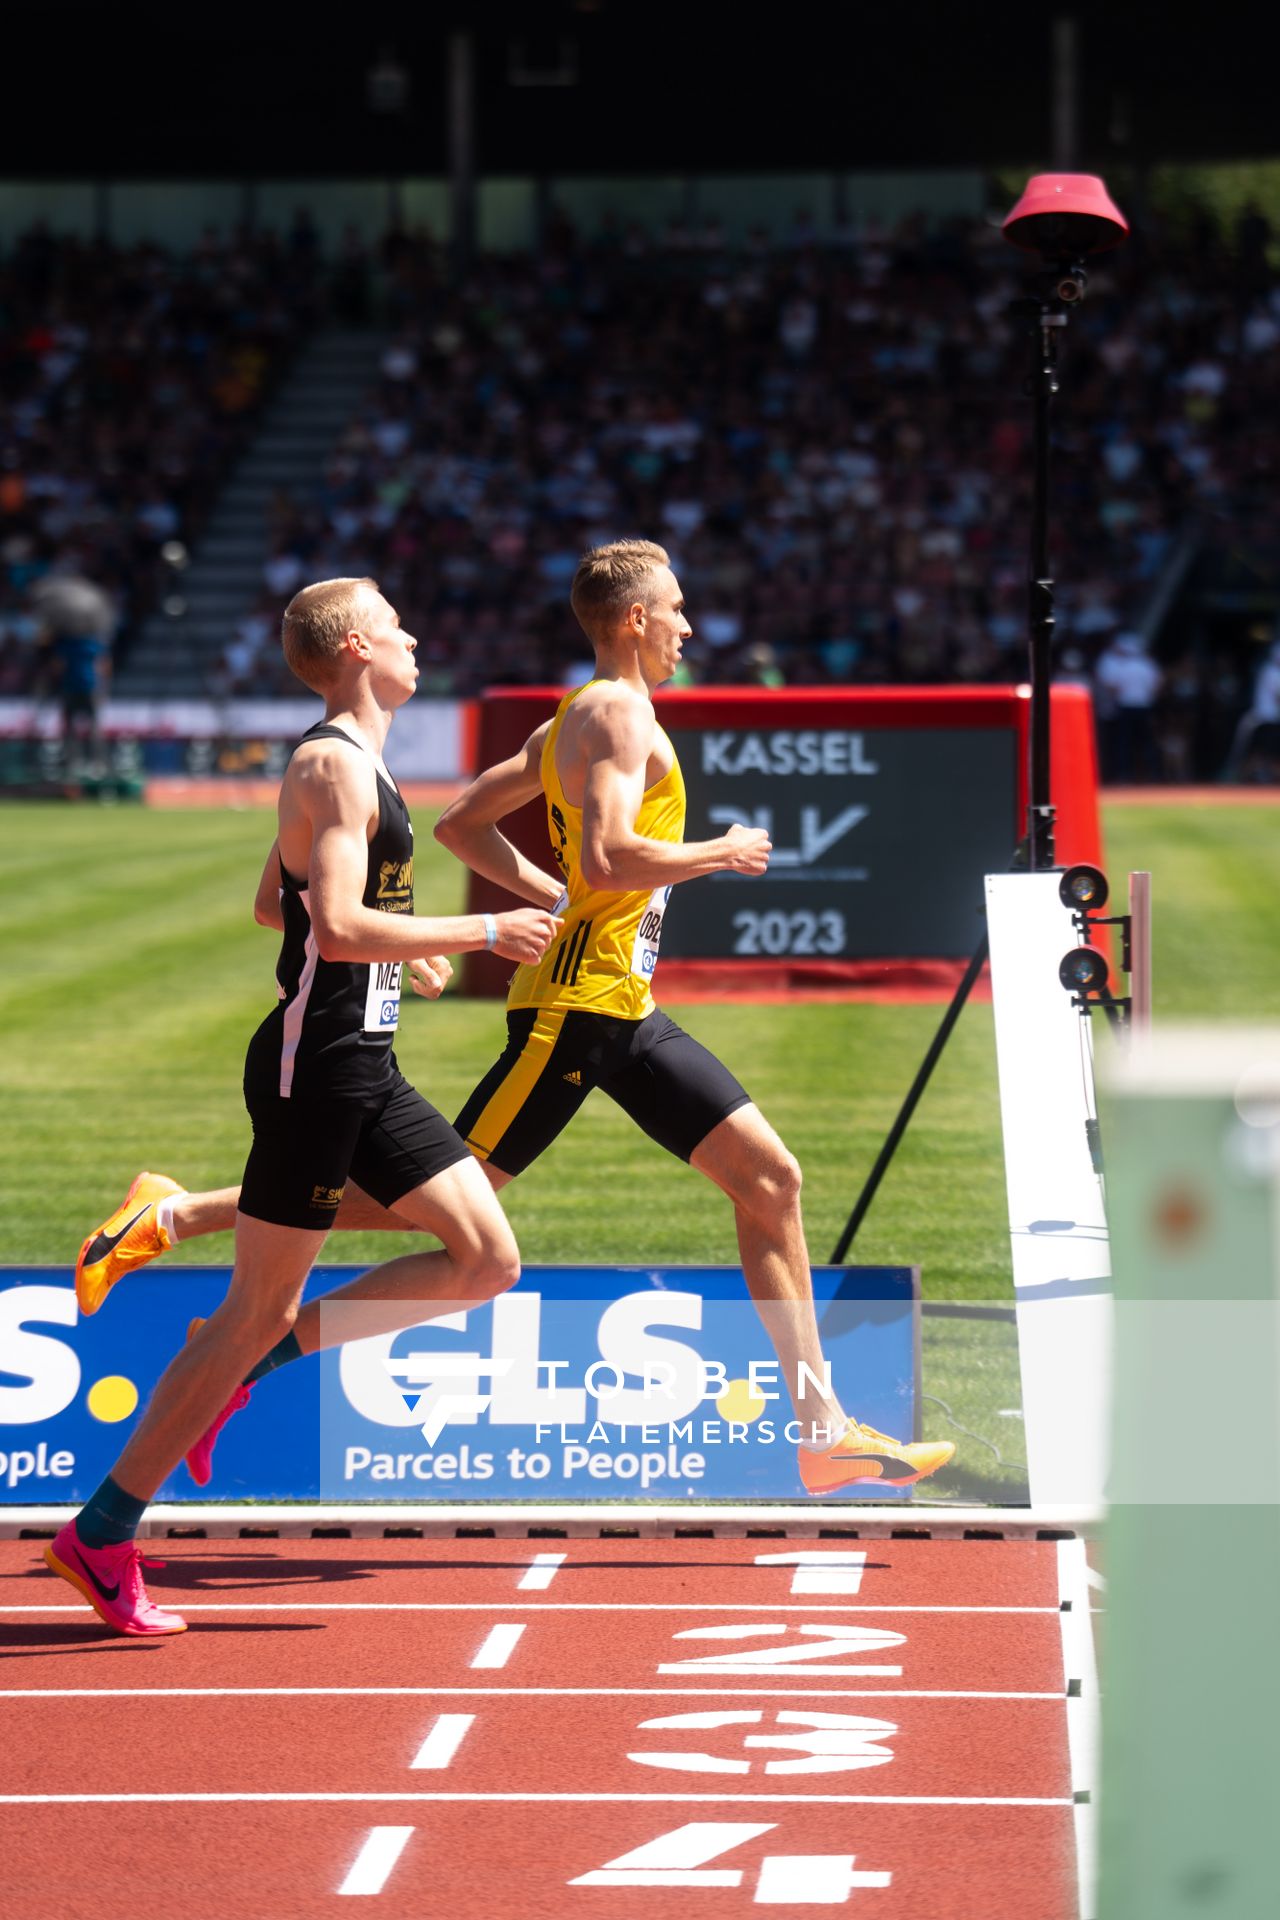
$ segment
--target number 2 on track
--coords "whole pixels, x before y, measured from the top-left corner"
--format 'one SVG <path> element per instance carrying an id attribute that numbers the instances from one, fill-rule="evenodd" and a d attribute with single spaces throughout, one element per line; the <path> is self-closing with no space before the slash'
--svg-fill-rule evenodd
<path id="1" fill-rule="evenodd" d="M 660 1664 L 657 1670 L 660 1674 L 708 1673 L 790 1677 L 796 1673 L 798 1663 L 803 1674 L 835 1675 L 874 1673 L 884 1676 L 901 1674 L 901 1667 L 877 1664 L 867 1667 L 852 1664 L 857 1656 L 905 1644 L 905 1636 L 886 1629 L 825 1623 L 799 1625 L 790 1631 L 806 1638 L 790 1644 L 719 1649 L 701 1657 Z M 677 1640 L 744 1640 L 758 1635 L 785 1634 L 789 1631 L 784 1625 L 742 1625 L 734 1624 L 685 1630 L 673 1636 Z M 827 1657 L 842 1664 L 819 1664 Z"/>

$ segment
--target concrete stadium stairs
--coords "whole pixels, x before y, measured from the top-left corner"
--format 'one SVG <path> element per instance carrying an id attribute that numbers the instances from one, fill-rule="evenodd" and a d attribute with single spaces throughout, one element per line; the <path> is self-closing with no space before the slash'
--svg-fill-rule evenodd
<path id="1" fill-rule="evenodd" d="M 279 489 L 304 496 L 326 456 L 375 379 L 386 338 L 376 331 L 323 330 L 311 339 L 268 408 L 256 437 L 233 471 L 193 552 L 189 566 L 176 578 L 174 589 L 186 606 L 177 617 L 158 609 L 150 616 L 114 684 L 118 698 L 201 697 L 208 691 L 209 677 L 239 618 L 258 597 L 269 544 L 267 508 Z"/>

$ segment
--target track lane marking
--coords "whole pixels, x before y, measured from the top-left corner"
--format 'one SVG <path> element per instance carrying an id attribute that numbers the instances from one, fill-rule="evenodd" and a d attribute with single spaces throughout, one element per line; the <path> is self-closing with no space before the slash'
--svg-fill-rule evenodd
<path id="1" fill-rule="evenodd" d="M 371 1829 L 342 1883 L 335 1891 L 340 1895 L 375 1895 L 380 1893 L 415 1828 L 407 1826 L 378 1826 Z"/>
<path id="2" fill-rule="evenodd" d="M 754 1563 L 757 1567 L 790 1566 L 795 1568 L 790 1591 L 794 1594 L 854 1594 L 859 1592 L 868 1556 L 868 1548 L 853 1550 L 800 1550 L 755 1554 Z"/>
<path id="3" fill-rule="evenodd" d="M 410 1764 L 411 1770 L 442 1770 L 451 1764 L 476 1717 L 474 1713 L 438 1715 Z"/>
<path id="4" fill-rule="evenodd" d="M 500 1624 L 492 1628 L 469 1664 L 472 1669 L 500 1669 L 505 1667 L 526 1629 L 524 1624 Z"/>
<path id="5" fill-rule="evenodd" d="M 1059 1797 L 836 1794 L 667 1793 L 367 1792 L 260 1792 L 216 1793 L 190 1792 L 105 1794 L 0 1794 L 0 1805 L 321 1803 L 411 1804 L 424 1803 L 727 1803 L 825 1805 L 856 1805 L 1073 1808 L 1072 1799 Z"/>
<path id="6" fill-rule="evenodd" d="M 489 1612 L 513 1609 L 544 1612 L 567 1611 L 714 1613 L 821 1613 L 1026 1614 L 1057 1615 L 1058 1605 L 903 1604 L 769 1603 L 695 1603 L 525 1602 L 505 1599 L 488 1602 L 269 1602 L 190 1602 L 180 1597 L 180 1590 L 164 1590 L 164 1599 L 180 1606 L 183 1612 L 363 1611 L 372 1612 L 436 1611 L 454 1614 L 465 1612 Z M 46 1604 L 0 1605 L 0 1614 L 87 1613 L 94 1611 L 86 1606 L 58 1602 Z"/>
<path id="7" fill-rule="evenodd" d="M 933 1689 L 862 1689 L 803 1687 L 771 1688 L 746 1685 L 730 1687 L 468 1687 L 464 1686 L 278 1687 L 180 1687 L 0 1689 L 0 1699 L 26 1699 L 262 1697 L 432 1697 L 473 1696 L 486 1699 L 501 1697 L 706 1697 L 718 1699 L 727 1695 L 772 1698 L 948 1699 L 1065 1702 L 1064 1691 Z"/>
<path id="8" fill-rule="evenodd" d="M 540 1552 L 535 1555 L 533 1560 L 517 1583 L 517 1587 L 522 1590 L 542 1590 L 548 1588 L 568 1556 L 563 1552 Z"/>

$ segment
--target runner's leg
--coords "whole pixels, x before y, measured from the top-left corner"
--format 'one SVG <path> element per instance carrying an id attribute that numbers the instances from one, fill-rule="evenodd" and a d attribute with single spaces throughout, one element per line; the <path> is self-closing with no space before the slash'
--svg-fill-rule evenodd
<path id="1" fill-rule="evenodd" d="M 361 1338 L 414 1325 L 465 1304 L 486 1300 L 515 1284 L 521 1267 L 514 1235 L 477 1161 L 460 1161 L 396 1202 L 396 1211 L 412 1229 L 429 1232 L 442 1242 L 441 1248 L 406 1255 L 378 1265 L 346 1285 L 302 1307 L 293 1330 L 303 1355 L 352 1336 L 336 1315 L 326 1323 L 326 1310 L 335 1302 L 367 1302 L 358 1320 Z"/>
<path id="2" fill-rule="evenodd" d="M 292 1328 L 304 1282 L 327 1236 L 323 1231 L 284 1227 L 242 1214 L 237 1216 L 235 1266 L 226 1298 L 189 1340 L 162 1375 L 146 1411 L 111 1473 L 118 1485 L 137 1498 L 149 1500 L 191 1445 L 203 1434 L 253 1364 Z"/>
<path id="3" fill-rule="evenodd" d="M 846 1418 L 836 1394 L 823 1386 L 826 1376 L 813 1299 L 809 1259 L 800 1207 L 801 1174 L 797 1163 L 727 1066 L 659 1009 L 638 1026 L 629 1064 L 602 1081 L 603 1090 L 658 1143 L 711 1178 L 733 1203 L 744 1278 L 779 1361 L 785 1385 L 808 1444 L 829 1445 L 828 1430 L 843 1431 Z"/>
<path id="4" fill-rule="evenodd" d="M 822 1388 L 825 1366 L 815 1312 L 809 1257 L 800 1203 L 801 1168 L 758 1108 L 748 1103 L 720 1122 L 693 1151 L 690 1162 L 724 1191 L 733 1204 L 740 1255 L 747 1286 L 774 1347 L 798 1419 L 834 1429 L 831 1437 L 843 1429 L 846 1417 L 835 1394 Z"/>
<path id="5" fill-rule="evenodd" d="M 240 1191 L 237 1187 L 175 1195 L 171 1201 L 172 1239 L 184 1241 L 234 1229 Z M 378 1230 L 409 1232 L 415 1230 L 415 1222 L 377 1203 L 353 1182 L 349 1182 L 334 1221 L 334 1229 L 339 1231 Z"/>

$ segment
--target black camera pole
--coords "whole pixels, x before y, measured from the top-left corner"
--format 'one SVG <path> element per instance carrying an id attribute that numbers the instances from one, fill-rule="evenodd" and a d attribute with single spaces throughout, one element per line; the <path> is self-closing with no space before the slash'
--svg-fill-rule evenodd
<path id="1" fill-rule="evenodd" d="M 1029 588 L 1030 656 L 1030 723 L 1028 731 L 1027 834 L 1010 863 L 1010 870 L 1046 871 L 1054 867 L 1054 811 L 1050 797 L 1050 697 L 1054 603 L 1048 548 L 1050 403 L 1058 391 L 1056 339 L 1067 323 L 1069 306 L 1082 300 L 1088 284 L 1083 269 L 1075 265 L 1055 270 L 1041 295 L 1013 302 L 1011 312 L 1030 320 L 1031 360 L 1028 389 L 1033 402 L 1033 482 Z M 985 929 L 832 1253 L 829 1264 L 842 1265 L 989 953 L 988 936 Z"/>
<path id="2" fill-rule="evenodd" d="M 1031 342 L 1030 392 L 1033 402 L 1033 487 L 1029 594 L 1031 708 L 1029 734 L 1027 838 L 1029 871 L 1051 870 L 1055 864 L 1054 811 L 1051 801 L 1051 752 L 1050 697 L 1054 620 L 1054 583 L 1050 573 L 1048 534 L 1050 406 L 1059 389 L 1057 375 L 1057 338 L 1067 323 L 1069 307 L 1083 299 L 1088 283 L 1082 267 L 1070 264 L 1051 274 L 1052 290 L 1014 305 L 1013 310 L 1029 317 Z"/>

